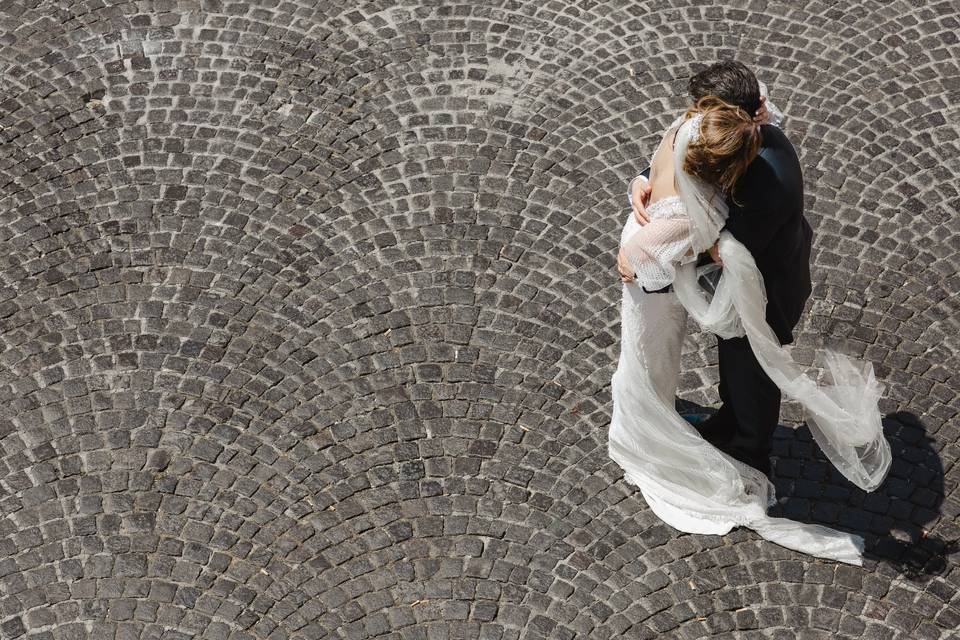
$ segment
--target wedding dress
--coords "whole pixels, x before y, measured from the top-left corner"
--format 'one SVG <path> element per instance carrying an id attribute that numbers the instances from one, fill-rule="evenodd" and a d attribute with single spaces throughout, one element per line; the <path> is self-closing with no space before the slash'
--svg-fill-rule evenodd
<path id="1" fill-rule="evenodd" d="M 832 463 L 850 480 L 869 491 L 881 483 L 890 466 L 889 446 L 883 435 L 877 403 L 882 390 L 869 363 L 858 363 L 831 351 L 823 355 L 834 384 L 821 386 L 804 374 L 777 340 L 765 319 L 766 300 L 763 281 L 750 253 L 726 231 L 721 232 L 727 213 L 724 202 L 710 186 L 682 171 L 682 155 L 700 123 L 696 116 L 685 122 L 679 117 L 670 128 L 676 131 L 674 162 L 678 195 L 659 199 L 646 208 L 651 221 L 641 228 L 630 212 L 621 234 L 621 244 L 638 276 L 622 286 L 620 358 L 611 382 L 613 409 L 608 441 L 608 455 L 622 467 L 626 482 L 638 487 L 654 514 L 675 528 L 690 533 L 723 534 L 740 525 L 750 528 L 767 540 L 804 553 L 857 565 L 862 565 L 863 537 L 821 526 L 766 515 L 767 509 L 776 503 L 775 488 L 764 474 L 714 447 L 675 411 L 674 399 L 678 384 L 682 343 L 688 313 L 706 330 L 724 337 L 746 336 L 765 371 L 787 396 L 799 401 L 807 411 L 811 432 Z M 697 285 L 696 256 L 718 240 L 724 266 L 712 297 Z M 672 282 L 676 292 L 647 293 Z"/>

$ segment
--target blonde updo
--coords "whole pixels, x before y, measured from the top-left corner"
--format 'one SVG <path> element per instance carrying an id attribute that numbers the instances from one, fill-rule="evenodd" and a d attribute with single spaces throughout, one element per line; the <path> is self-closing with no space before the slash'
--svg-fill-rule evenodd
<path id="1" fill-rule="evenodd" d="M 686 119 L 701 113 L 699 135 L 692 135 L 683 162 L 683 170 L 717 187 L 726 194 L 731 194 L 735 185 L 758 153 L 761 145 L 761 138 L 758 126 L 745 111 L 714 96 L 705 96 L 685 113 Z"/>

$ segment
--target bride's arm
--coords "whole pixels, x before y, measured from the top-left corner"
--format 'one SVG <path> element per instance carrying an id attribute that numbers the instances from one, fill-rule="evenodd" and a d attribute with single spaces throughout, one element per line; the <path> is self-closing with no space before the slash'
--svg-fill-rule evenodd
<path id="1" fill-rule="evenodd" d="M 629 182 L 627 191 L 628 197 L 628 202 L 632 208 L 633 207 L 634 201 L 633 192 L 635 183 L 638 179 L 642 180 L 644 185 L 648 183 L 649 180 L 642 171 L 641 173 L 637 175 Z M 645 169 L 646 172 L 650 169 Z"/>
<path id="2" fill-rule="evenodd" d="M 770 101 L 767 86 L 762 81 L 758 81 L 761 95 L 763 102 L 761 109 L 763 116 L 758 122 L 761 124 L 770 124 L 778 127 L 782 127 L 782 121 L 784 116 L 783 112 Z"/>
<path id="3" fill-rule="evenodd" d="M 691 247 L 689 221 L 685 218 L 654 219 L 633 233 L 621 246 L 623 256 L 634 270 L 637 283 L 649 290 L 658 289 L 670 284 L 674 280 L 676 263 L 696 259 Z"/>

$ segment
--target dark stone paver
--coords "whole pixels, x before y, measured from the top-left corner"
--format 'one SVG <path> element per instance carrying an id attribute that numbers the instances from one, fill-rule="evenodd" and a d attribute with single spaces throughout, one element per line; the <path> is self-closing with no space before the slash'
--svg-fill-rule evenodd
<path id="1" fill-rule="evenodd" d="M 0 7 L 0 637 L 54 640 L 73 638 L 483 638 L 954 638 L 960 621 L 958 538 L 958 219 L 960 48 L 956 5 L 949 2 L 516 2 L 408 3 L 15 1 Z M 627 181 L 643 166 L 665 124 L 682 108 L 691 63 L 733 56 L 756 68 L 788 115 L 786 130 L 801 150 L 815 239 L 815 290 L 795 347 L 803 355 L 824 342 L 870 358 L 888 388 L 883 411 L 896 458 L 888 482 L 866 495 L 834 473 L 789 405 L 774 450 L 779 513 L 863 533 L 871 546 L 864 568 L 812 560 L 738 529 L 723 537 L 680 534 L 659 521 L 606 455 L 610 379 L 619 347 L 619 285 L 613 265 Z M 715 350 L 709 337 L 693 334 L 686 349 L 682 399 L 702 405 L 715 403 Z"/>

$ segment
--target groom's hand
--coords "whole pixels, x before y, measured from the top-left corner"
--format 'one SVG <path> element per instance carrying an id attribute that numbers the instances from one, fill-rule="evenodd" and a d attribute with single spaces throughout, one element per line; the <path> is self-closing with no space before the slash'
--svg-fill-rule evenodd
<path id="1" fill-rule="evenodd" d="M 649 201 L 652 189 L 647 179 L 638 180 L 634 181 L 630 199 L 635 219 L 642 226 L 646 225 L 650 220 L 646 210 L 646 206 Z"/>
<path id="2" fill-rule="evenodd" d="M 709 253 L 714 262 L 722 266 L 723 264 L 719 254 L 719 249 L 718 245 L 719 241 L 717 241 L 709 248 Z"/>
<path id="3" fill-rule="evenodd" d="M 630 265 L 622 248 L 619 251 L 617 261 L 617 268 L 623 282 L 632 282 L 635 276 L 635 272 Z"/>
<path id="4" fill-rule="evenodd" d="M 761 95 L 759 109 L 754 113 L 753 119 L 754 123 L 761 125 L 769 123 L 770 115 L 769 111 L 766 105 L 766 97 Z"/>

